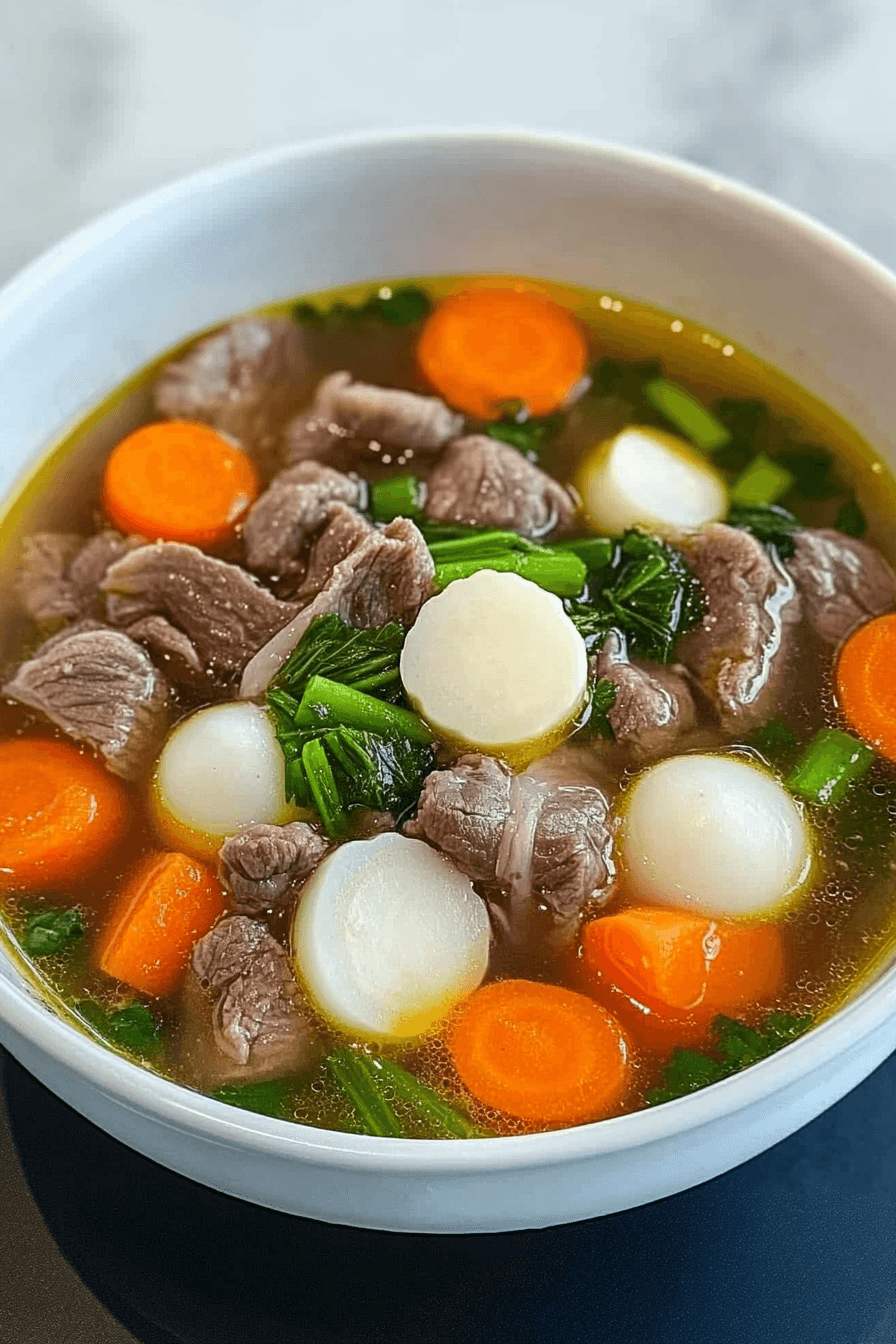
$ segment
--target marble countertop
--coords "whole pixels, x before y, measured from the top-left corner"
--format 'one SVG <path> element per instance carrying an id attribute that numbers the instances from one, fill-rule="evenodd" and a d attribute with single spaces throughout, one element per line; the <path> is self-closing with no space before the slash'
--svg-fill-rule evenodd
<path id="1" fill-rule="evenodd" d="M 580 133 L 682 156 L 744 180 L 814 214 L 892 265 L 896 263 L 896 87 L 892 74 L 896 13 L 892 0 L 631 0 L 346 0 L 328 4 L 288 0 L 41 0 L 23 5 L 7 0 L 0 25 L 0 279 L 81 223 L 134 194 L 203 165 L 287 141 L 350 130 L 419 124 L 524 126 Z"/>

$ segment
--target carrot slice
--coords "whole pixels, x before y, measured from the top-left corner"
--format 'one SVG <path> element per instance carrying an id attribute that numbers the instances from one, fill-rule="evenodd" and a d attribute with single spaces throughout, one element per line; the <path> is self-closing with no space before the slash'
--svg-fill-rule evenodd
<path id="1" fill-rule="evenodd" d="M 681 1044 L 702 1038 L 715 1016 L 772 998 L 782 985 L 784 976 L 784 954 L 781 933 L 775 924 L 745 924 L 707 919 L 682 911 L 651 907 L 637 907 L 590 921 L 583 930 L 578 983 L 596 990 L 603 1005 L 616 1004 L 619 994 L 630 1001 L 630 1012 L 620 1005 L 618 1013 L 642 1043 L 666 1043 L 665 1025 L 658 1034 L 649 1018 L 664 1019 L 682 1029 Z"/>
<path id="2" fill-rule="evenodd" d="M 848 722 L 863 739 L 889 760 L 896 760 L 896 679 L 893 674 L 896 663 L 896 612 L 875 618 L 856 630 L 845 642 L 839 656 L 836 673 L 837 695 L 840 706 Z"/>
<path id="3" fill-rule="evenodd" d="M 70 744 L 50 739 L 22 737 L 0 743 L 0 890 L 24 888 L 44 890 L 83 879 L 93 871 L 123 837 L 128 817 L 128 796 L 126 788 L 89 755 L 83 754 Z"/>
<path id="4" fill-rule="evenodd" d="M 181 853 L 153 852 L 145 856 L 129 876 L 113 905 L 96 953 L 96 964 L 106 973 L 149 995 L 165 995 L 176 989 L 185 973 L 188 957 L 197 940 L 210 930 L 227 908 L 224 890 L 207 866 Z"/>
<path id="5" fill-rule="evenodd" d="M 569 312 L 539 293 L 521 287 L 472 289 L 443 299 L 426 321 L 417 346 L 418 365 L 428 381 L 452 406 L 485 419 L 500 418 L 503 403 L 520 400 L 534 417 L 555 412 L 585 373 L 589 351 L 583 329 Z"/>
<path id="6" fill-rule="evenodd" d="M 120 531 L 157 539 L 209 546 L 228 540 L 258 492 L 258 480 L 251 460 L 238 446 L 204 424 L 178 420 L 147 425 L 133 432 L 118 444 L 107 461 L 103 482 L 103 509 Z"/>
<path id="7" fill-rule="evenodd" d="M 506 980 L 489 984 L 474 992 L 461 1007 L 450 1032 L 448 1044 L 461 1082 L 483 1103 L 517 1117 L 546 1125 L 583 1123 L 604 1116 L 619 1106 L 629 1081 L 628 1045 L 620 1025 L 592 999 L 559 986 L 523 980 Z"/>

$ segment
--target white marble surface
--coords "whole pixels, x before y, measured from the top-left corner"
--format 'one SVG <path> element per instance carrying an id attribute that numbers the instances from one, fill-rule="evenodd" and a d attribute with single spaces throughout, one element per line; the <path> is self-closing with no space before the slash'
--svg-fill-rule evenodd
<path id="1" fill-rule="evenodd" d="M 345 130 L 417 124 L 493 124 L 567 130 L 681 155 L 755 184 L 822 218 L 889 262 L 896 265 L 896 4 L 889 0 L 542 0 L 9 0 L 0 0 L 0 278 L 86 219 L 127 197 L 201 165 L 277 143 Z"/>

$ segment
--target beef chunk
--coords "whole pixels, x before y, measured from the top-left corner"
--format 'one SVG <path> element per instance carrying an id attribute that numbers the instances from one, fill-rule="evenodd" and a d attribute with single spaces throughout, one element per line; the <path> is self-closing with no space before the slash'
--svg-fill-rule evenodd
<path id="1" fill-rule="evenodd" d="M 44 714 L 69 736 L 98 748 L 112 772 L 128 780 L 139 779 L 155 755 L 165 729 L 168 694 L 167 684 L 144 650 L 123 632 L 99 628 L 65 632 L 46 642 L 33 657 L 22 664 L 3 688 L 3 693 Z"/>
<path id="2" fill-rule="evenodd" d="M 223 882 L 232 891 L 235 909 L 252 915 L 282 904 L 290 892 L 314 870 L 328 848 L 326 841 L 308 823 L 294 822 L 283 826 L 260 824 L 250 826 L 225 842 L 218 854 L 219 873 Z"/>
<path id="3" fill-rule="evenodd" d="M 169 681 L 174 684 L 193 688 L 208 689 L 208 675 L 190 638 L 161 615 L 152 615 L 141 618 L 125 628 L 131 638 L 144 645 L 151 651 L 157 664 L 163 668 Z"/>
<path id="4" fill-rule="evenodd" d="M 744 731 L 768 719 L 784 692 L 787 665 L 795 643 L 795 626 L 801 618 L 801 603 L 791 576 L 748 532 L 715 523 L 681 543 L 687 560 L 705 590 L 707 606 L 703 621 L 678 641 L 677 652 L 680 662 L 695 675 L 727 731 Z"/>
<path id="5" fill-rule="evenodd" d="M 355 628 L 378 627 L 391 621 L 411 625 L 422 603 L 430 594 L 434 569 L 431 555 L 418 529 L 408 520 L 396 519 L 381 530 L 373 531 L 335 567 L 328 582 L 309 605 L 262 647 L 245 668 L 240 693 L 244 698 L 261 695 L 316 616 L 333 613 Z"/>
<path id="6" fill-rule="evenodd" d="M 451 411 L 441 399 L 401 390 L 354 382 L 348 372 L 342 371 L 330 375 L 320 383 L 310 410 L 295 419 L 286 429 L 284 442 L 287 461 L 297 462 L 310 458 L 349 460 L 373 445 L 394 449 L 397 463 L 402 464 L 417 454 L 434 452 L 463 431 L 463 417 Z"/>
<path id="7" fill-rule="evenodd" d="M 286 951 L 261 922 L 239 914 L 224 918 L 195 945 L 183 995 L 181 1051 L 184 1065 L 201 1085 L 207 1087 L 229 1082 L 253 1081 L 305 1071 L 318 1060 L 321 1046 L 295 980 Z"/>
<path id="8" fill-rule="evenodd" d="M 486 756 L 472 754 L 462 757 L 453 767 L 431 773 L 425 782 L 416 817 L 405 825 L 405 834 L 425 840 L 448 856 L 465 875 L 492 888 L 488 899 L 495 922 L 505 937 L 520 945 L 533 937 L 539 904 L 551 912 L 554 931 L 562 925 L 568 933 L 584 904 L 606 896 L 612 875 L 611 838 L 607 822 L 608 802 L 605 794 L 595 786 L 554 784 L 530 774 L 515 776 L 504 763 Z"/>
<path id="9" fill-rule="evenodd" d="M 295 595 L 298 600 L 306 601 L 311 599 L 326 585 L 337 565 L 374 532 L 373 526 L 359 513 L 341 502 L 330 507 L 325 527 L 314 543 L 303 580 Z"/>
<path id="10" fill-rule="evenodd" d="M 576 509 L 576 503 L 569 492 L 512 446 L 483 435 L 473 435 L 455 441 L 449 445 L 427 477 L 425 510 L 428 516 L 437 520 L 515 530 L 530 538 L 542 538 L 568 524 Z"/>
<path id="11" fill-rule="evenodd" d="M 803 609 L 808 623 L 819 638 L 828 644 L 837 645 L 862 623 L 896 607 L 896 577 L 886 560 L 872 547 L 832 529 L 806 529 L 794 533 L 795 552 L 786 565 L 803 599 Z"/>
<path id="12" fill-rule="evenodd" d="M 251 446 L 268 446 L 307 394 L 308 358 L 303 334 L 296 324 L 285 318 L 242 317 L 196 342 L 184 356 L 164 366 L 154 389 L 155 404 L 160 416 L 203 421 Z"/>
<path id="13" fill-rule="evenodd" d="M 114 624 L 127 625 L 148 615 L 162 615 L 184 632 L 209 675 L 226 682 L 240 672 L 253 654 L 296 615 L 297 605 L 279 601 L 240 567 L 209 556 L 196 548 L 181 543 L 158 542 L 133 551 L 109 569 L 101 586 L 108 592 L 107 607 L 109 618 Z"/>
<path id="14" fill-rule="evenodd" d="M 684 676 L 673 668 L 629 662 L 625 639 L 613 630 L 607 637 L 597 660 L 596 672 L 597 678 L 608 678 L 616 687 L 616 700 L 608 716 L 616 741 L 628 748 L 636 760 L 648 760 L 669 752 L 679 735 L 695 726 L 696 718 L 694 702 Z"/>
<path id="15" fill-rule="evenodd" d="M 318 462 L 308 460 L 279 473 L 251 508 L 243 526 L 243 536 L 249 569 L 280 578 L 300 569 L 299 555 L 306 541 L 324 522 L 332 505 L 337 502 L 355 506 L 361 502 L 364 484 L 359 477 L 341 473 Z"/>
<path id="16" fill-rule="evenodd" d="M 25 538 L 18 582 L 18 591 L 26 611 L 38 624 L 102 616 L 103 601 L 99 586 L 109 566 L 143 541 L 138 538 L 125 538 L 115 531 L 106 530 L 90 538 L 70 534 L 42 533 Z"/>

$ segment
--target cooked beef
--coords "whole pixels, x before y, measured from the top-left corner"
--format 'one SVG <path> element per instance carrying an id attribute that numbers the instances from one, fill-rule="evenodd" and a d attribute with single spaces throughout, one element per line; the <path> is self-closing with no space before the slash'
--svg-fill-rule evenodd
<path id="1" fill-rule="evenodd" d="M 125 538 L 115 531 L 107 530 L 89 538 L 71 534 L 41 533 L 25 538 L 17 586 L 23 605 L 32 619 L 41 624 L 100 616 L 104 607 L 99 585 L 109 566 L 136 546 L 143 544 L 140 538 Z"/>
<path id="2" fill-rule="evenodd" d="M 248 914 L 256 914 L 282 904 L 291 891 L 314 870 L 328 848 L 326 841 L 306 822 L 294 822 L 282 826 L 263 824 L 253 825 L 227 840 L 219 851 L 218 860 L 220 878 L 233 894 L 235 909 Z"/>
<path id="3" fill-rule="evenodd" d="M 569 523 L 576 509 L 576 502 L 568 491 L 513 447 L 485 435 L 472 435 L 450 443 L 427 476 L 425 510 L 428 516 L 437 520 L 515 530 L 530 538 L 543 538 Z"/>
<path id="4" fill-rule="evenodd" d="M 872 547 L 832 529 L 806 529 L 794 533 L 795 552 L 786 565 L 802 597 L 805 617 L 812 629 L 826 644 L 837 644 L 868 619 L 896 608 L 896 577 L 886 560 Z"/>
<path id="5" fill-rule="evenodd" d="M 327 583 L 336 566 L 373 533 L 373 527 L 362 514 L 342 503 L 330 506 L 325 527 L 313 544 L 306 570 L 300 586 L 295 593 L 296 600 L 307 601 L 314 597 Z"/>
<path id="6" fill-rule="evenodd" d="M 284 439 L 286 459 L 291 463 L 309 458 L 349 459 L 372 445 L 396 450 L 395 459 L 400 466 L 418 454 L 432 453 L 463 431 L 463 417 L 451 411 L 441 399 L 401 390 L 354 382 L 347 371 L 330 374 L 320 383 L 309 411 L 296 418 L 286 429 Z"/>
<path id="7" fill-rule="evenodd" d="M 209 1087 L 228 1082 L 254 1081 L 306 1071 L 319 1058 L 321 1045 L 299 991 L 285 950 L 261 922 L 237 914 L 221 920 L 195 947 L 183 994 L 181 1048 L 182 1060 L 199 1086 Z"/>
<path id="8" fill-rule="evenodd" d="M 693 699 L 684 676 L 673 668 L 654 664 L 640 664 L 629 661 L 625 639 L 613 630 L 607 637 L 597 659 L 596 674 L 598 678 L 608 678 L 616 687 L 616 701 L 607 715 L 616 741 L 628 748 L 635 760 L 647 760 L 668 753 L 680 734 L 694 727 L 696 715 Z"/>
<path id="9" fill-rule="evenodd" d="M 296 616 L 297 605 L 278 600 L 240 567 L 209 556 L 192 546 L 171 542 L 157 542 L 132 552 L 110 568 L 101 586 L 108 592 L 107 605 L 109 619 L 115 624 L 128 626 L 147 615 L 161 614 L 186 634 L 208 675 L 227 681 L 240 672 L 255 652 Z"/>
<path id="10" fill-rule="evenodd" d="M 520 945 L 531 938 L 540 905 L 551 911 L 554 931 L 563 926 L 567 931 L 586 902 L 598 901 L 607 893 L 613 872 L 607 796 L 595 786 L 553 784 L 532 774 L 514 775 L 504 763 L 486 756 L 472 754 L 461 757 L 453 767 L 431 773 L 425 782 L 416 817 L 404 826 L 405 834 L 425 840 L 450 858 L 469 878 L 497 889 L 488 895 L 494 921 L 507 939 Z"/>
<path id="11" fill-rule="evenodd" d="M 706 612 L 700 624 L 680 638 L 676 652 L 681 663 L 695 675 L 727 731 L 743 731 L 768 719 L 784 692 L 787 665 L 795 640 L 795 628 L 801 617 L 801 603 L 791 575 L 748 532 L 715 523 L 681 542 L 689 565 L 699 579 L 706 595 Z"/>
<path id="12" fill-rule="evenodd" d="M 152 653 L 156 662 L 165 672 L 169 682 L 181 686 L 209 690 L 209 676 L 190 638 L 161 615 L 148 615 L 126 626 L 126 633 L 133 639 L 147 647 Z"/>
<path id="13" fill-rule="evenodd" d="M 434 569 L 431 555 L 418 529 L 407 519 L 396 519 L 381 530 L 373 531 L 335 567 L 328 582 L 311 603 L 262 647 L 245 668 L 240 691 L 242 697 L 252 697 L 261 694 L 299 641 L 311 622 L 319 615 L 335 613 L 354 628 L 378 627 L 393 620 L 408 626 L 414 621 L 422 603 L 430 594 Z"/>
<path id="14" fill-rule="evenodd" d="M 155 405 L 161 416 L 203 421 L 253 447 L 267 447 L 307 394 L 309 365 L 304 336 L 296 324 L 285 318 L 244 317 L 232 322 L 196 342 L 184 356 L 164 366 L 154 388 Z"/>
<path id="15" fill-rule="evenodd" d="M 100 628 L 61 633 L 45 643 L 33 657 L 23 663 L 3 688 L 3 694 L 41 712 L 71 737 L 98 747 L 112 772 L 128 780 L 139 778 L 158 750 L 166 725 L 168 689 L 164 678 L 141 647 L 122 632 Z"/>
<path id="16" fill-rule="evenodd" d="M 337 502 L 355 506 L 361 502 L 365 487 L 360 477 L 341 473 L 318 462 L 308 460 L 279 473 L 251 508 L 243 526 L 243 533 L 248 567 L 260 573 L 280 578 L 301 569 L 300 553 L 307 540 L 324 522 L 332 505 Z"/>

